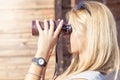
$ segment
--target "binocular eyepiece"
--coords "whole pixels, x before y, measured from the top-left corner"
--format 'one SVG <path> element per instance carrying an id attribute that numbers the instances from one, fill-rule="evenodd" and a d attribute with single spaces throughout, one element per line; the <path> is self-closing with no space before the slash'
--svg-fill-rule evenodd
<path id="1" fill-rule="evenodd" d="M 70 34 L 72 32 L 72 28 L 71 25 L 67 24 L 64 22 L 63 23 L 62 28 L 62 32 L 68 34 Z M 32 23 L 32 35 L 34 36 L 38 36 L 39 34 L 36 24 L 36 20 L 33 20 Z M 55 31 L 60 21 L 54 21 L 54 29 Z M 40 28 L 41 27 L 44 31 L 44 22 L 39 21 Z M 50 25 L 49 20 L 48 22 L 49 27 Z"/>

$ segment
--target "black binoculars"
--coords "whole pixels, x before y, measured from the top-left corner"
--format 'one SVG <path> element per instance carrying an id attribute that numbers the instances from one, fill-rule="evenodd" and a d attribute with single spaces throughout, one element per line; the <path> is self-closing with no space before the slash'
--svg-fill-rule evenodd
<path id="1" fill-rule="evenodd" d="M 62 28 L 62 32 L 68 34 L 70 34 L 72 32 L 72 28 L 71 25 L 67 24 L 68 23 L 63 22 Z M 36 24 L 36 20 L 33 20 L 32 23 L 32 35 L 34 36 L 38 36 L 39 34 Z M 54 29 L 55 31 L 60 21 L 54 21 Z M 44 22 L 39 21 L 40 28 L 41 27 L 44 31 Z M 49 27 L 50 25 L 49 20 L 48 22 Z"/>

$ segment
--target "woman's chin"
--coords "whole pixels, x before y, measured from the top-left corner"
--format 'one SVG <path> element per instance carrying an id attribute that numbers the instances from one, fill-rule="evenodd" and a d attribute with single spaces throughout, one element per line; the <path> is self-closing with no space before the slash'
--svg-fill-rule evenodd
<path id="1" fill-rule="evenodd" d="M 71 50 L 70 49 L 70 53 L 73 54 L 76 52 Z"/>
<path id="2" fill-rule="evenodd" d="M 71 50 L 70 53 L 73 54 L 78 54 L 79 52 L 75 50 Z"/>

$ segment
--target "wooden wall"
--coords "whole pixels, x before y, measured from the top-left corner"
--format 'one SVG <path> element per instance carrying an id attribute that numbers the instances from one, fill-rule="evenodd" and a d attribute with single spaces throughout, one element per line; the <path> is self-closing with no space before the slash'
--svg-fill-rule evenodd
<path id="1" fill-rule="evenodd" d="M 0 0 L 0 80 L 23 80 L 26 73 L 31 62 L 31 60 L 35 53 L 36 52 L 37 42 L 38 37 L 35 37 L 31 35 L 31 21 L 35 19 L 41 20 L 46 19 L 52 18 L 53 20 L 55 17 L 54 12 L 54 0 Z M 52 63 L 48 63 L 51 65 L 47 71 L 48 72 L 46 73 L 51 72 L 51 75 L 47 75 L 47 79 L 50 78 L 53 72 L 54 65 L 51 64 L 54 64 L 54 60 L 50 59 Z"/>

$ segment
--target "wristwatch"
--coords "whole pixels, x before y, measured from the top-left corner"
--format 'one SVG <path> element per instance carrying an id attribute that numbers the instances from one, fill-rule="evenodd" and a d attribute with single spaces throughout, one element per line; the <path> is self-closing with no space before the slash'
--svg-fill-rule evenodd
<path id="1" fill-rule="evenodd" d="M 33 57 L 32 62 L 35 62 L 38 66 L 43 67 L 45 67 L 47 63 L 44 58 L 40 57 L 38 58 L 34 58 Z"/>

